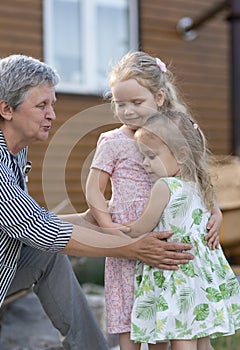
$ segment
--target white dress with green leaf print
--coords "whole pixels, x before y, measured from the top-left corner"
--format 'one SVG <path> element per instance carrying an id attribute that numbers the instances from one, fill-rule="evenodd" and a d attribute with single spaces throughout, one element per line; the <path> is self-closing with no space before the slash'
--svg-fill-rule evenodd
<path id="1" fill-rule="evenodd" d="M 240 289 L 239 284 L 223 253 L 221 248 L 213 250 L 207 247 L 204 238 L 206 234 L 206 227 L 210 214 L 205 207 L 193 182 L 184 181 L 177 177 L 163 179 L 168 185 L 171 193 L 170 200 L 155 231 L 172 230 L 174 234 L 170 240 L 174 241 L 191 243 L 193 247 L 191 251 L 195 258 L 187 264 L 181 265 L 177 271 L 161 270 L 138 262 L 135 275 L 135 299 L 132 314 L 132 320 L 131 339 L 137 342 L 155 343 L 159 341 L 175 339 L 193 339 L 207 336 L 216 337 L 220 335 L 229 335 L 234 333 L 236 329 L 240 328 Z"/>

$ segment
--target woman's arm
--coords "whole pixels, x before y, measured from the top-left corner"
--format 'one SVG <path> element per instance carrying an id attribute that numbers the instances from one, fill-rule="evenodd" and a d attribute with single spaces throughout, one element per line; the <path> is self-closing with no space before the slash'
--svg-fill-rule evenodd
<path id="1" fill-rule="evenodd" d="M 93 216 L 90 209 L 85 210 L 87 211 L 81 213 L 65 214 L 59 214 L 58 216 L 62 221 L 66 221 L 71 223 L 74 225 L 90 228 L 102 232 L 102 231 L 99 227 L 97 222 Z"/>
<path id="2" fill-rule="evenodd" d="M 143 235 L 137 239 L 133 239 L 125 235 L 121 237 L 97 232 L 96 227 L 94 228 L 95 223 L 92 219 L 91 213 L 87 211 L 83 213 L 60 215 L 60 218 L 65 221 L 68 221 L 74 224 L 71 237 L 68 243 L 61 253 L 76 256 L 104 257 L 109 256 L 130 259 L 137 259 L 142 261 L 149 265 L 168 270 L 177 270 L 179 264 L 185 264 L 193 259 L 193 255 L 183 251 L 185 250 L 190 250 L 192 245 L 179 243 L 162 241 L 171 237 L 172 233 L 166 232 L 153 232 Z"/>
<path id="3" fill-rule="evenodd" d="M 158 180 L 154 185 L 152 189 L 151 194 L 145 209 L 143 213 L 140 218 L 136 221 L 132 223 L 125 224 L 130 227 L 131 231 L 127 234 L 132 237 L 137 237 L 145 233 L 153 230 L 156 226 L 160 220 L 162 214 L 165 208 L 169 201 L 170 197 L 170 192 L 166 182 L 162 181 L 163 180 Z"/>
<path id="4" fill-rule="evenodd" d="M 73 231 L 70 239 L 68 243 L 61 253 L 76 256 L 103 257 L 107 256 L 112 257 L 140 260 L 149 265 L 168 270 L 177 270 L 179 264 L 185 264 L 194 258 L 192 254 L 184 252 L 184 250 L 190 250 L 192 245 L 172 242 L 164 242 L 163 240 L 170 237 L 172 233 L 164 233 L 154 232 L 144 235 L 134 240 L 126 235 L 123 237 L 100 233 L 84 227 L 73 226 Z"/>

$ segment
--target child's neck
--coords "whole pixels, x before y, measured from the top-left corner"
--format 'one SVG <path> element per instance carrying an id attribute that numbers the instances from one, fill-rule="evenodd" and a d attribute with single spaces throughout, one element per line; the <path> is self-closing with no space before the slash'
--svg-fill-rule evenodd
<path id="1" fill-rule="evenodd" d="M 126 134 L 128 136 L 132 138 L 133 138 L 135 131 L 135 130 L 130 129 L 127 125 L 123 124 L 120 128 L 120 130 Z"/>

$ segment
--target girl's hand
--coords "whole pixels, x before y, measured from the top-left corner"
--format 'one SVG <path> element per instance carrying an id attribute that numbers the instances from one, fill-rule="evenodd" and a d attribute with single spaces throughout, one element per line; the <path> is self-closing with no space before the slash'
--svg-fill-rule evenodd
<path id="1" fill-rule="evenodd" d="M 205 238 L 207 241 L 207 246 L 212 248 L 213 250 L 217 248 L 218 248 L 219 244 L 220 226 L 221 228 L 222 218 L 222 214 L 220 209 L 215 205 L 213 209 L 211 214 L 212 214 L 207 224 L 207 227 L 208 233 L 205 237 Z"/>

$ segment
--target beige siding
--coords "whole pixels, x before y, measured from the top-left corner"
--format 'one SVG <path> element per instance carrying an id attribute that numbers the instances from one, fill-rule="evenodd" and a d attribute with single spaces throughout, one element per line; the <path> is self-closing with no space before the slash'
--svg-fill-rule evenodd
<path id="1" fill-rule="evenodd" d="M 228 50 L 228 40 L 229 24 L 226 20 L 226 11 L 222 12 L 207 23 L 199 30 L 199 36 L 195 41 L 189 42 L 183 41 L 176 31 L 176 25 L 179 19 L 184 16 L 195 18 L 212 6 L 210 0 L 139 0 L 140 14 L 140 47 L 154 56 L 158 56 L 169 64 L 176 75 L 179 87 L 191 106 L 193 112 L 199 123 L 207 133 L 212 150 L 217 153 L 228 154 L 230 147 L 229 81 Z M 29 189 L 34 198 L 42 205 L 46 205 L 42 188 L 47 192 L 47 203 L 50 209 L 63 202 L 65 194 L 61 177 L 63 173 L 61 167 L 66 149 L 70 146 L 79 131 L 81 139 L 72 150 L 66 163 L 66 169 L 65 176 L 67 193 L 75 210 L 84 210 L 86 206 L 82 189 L 81 173 L 84 162 L 95 146 L 97 138 L 100 132 L 111 128 L 110 121 L 114 122 L 110 109 L 99 107 L 89 110 L 88 109 L 102 104 L 102 98 L 89 96 L 60 94 L 56 106 L 57 119 L 52 134 L 68 121 L 74 120 L 73 116 L 80 112 L 76 125 L 67 133 L 57 141 L 54 156 L 50 157 L 51 164 L 47 173 L 44 169 L 44 186 L 42 187 L 42 167 L 48 143 L 36 144 L 30 147 L 29 157 L 33 162 L 33 169 L 30 174 Z M 22 53 L 43 59 L 42 0 L 9 0 L 0 4 L 0 53 L 1 57 L 14 53 Z M 107 118 L 109 124 L 100 128 L 101 121 Z M 61 211 L 73 210 L 67 207 Z M 90 131 L 84 134 L 85 129 Z"/>
<path id="2" fill-rule="evenodd" d="M 140 9 L 141 17 L 141 37 L 142 49 L 160 57 L 172 66 L 182 92 L 192 108 L 193 113 L 208 136 L 211 147 L 214 152 L 221 153 L 228 153 L 230 149 L 230 126 L 229 97 L 230 91 L 228 57 L 229 50 L 228 46 L 229 42 L 229 22 L 226 20 L 227 14 L 225 10 L 218 14 L 206 23 L 198 30 L 199 36 L 193 41 L 188 42 L 181 39 L 175 28 L 180 18 L 185 17 L 197 18 L 211 8 L 218 1 L 171 0 L 148 1 L 142 0 Z"/>

